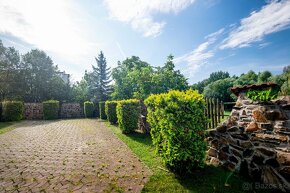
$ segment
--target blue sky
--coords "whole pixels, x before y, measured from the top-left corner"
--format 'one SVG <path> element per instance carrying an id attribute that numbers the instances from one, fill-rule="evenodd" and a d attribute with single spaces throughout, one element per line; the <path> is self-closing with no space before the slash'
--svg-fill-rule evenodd
<path id="1" fill-rule="evenodd" d="M 210 73 L 221 70 L 228 71 L 231 75 L 245 73 L 250 70 L 259 71 L 268 70 L 276 74 L 281 72 L 284 66 L 290 65 L 290 0 L 170 0 L 84 0 L 80 1 L 74 0 L 69 1 L 63 0 L 0 0 L 0 38 L 6 46 L 15 46 L 22 54 L 34 48 L 42 49 L 48 53 L 60 69 L 72 74 L 73 80 L 80 80 L 85 70 L 90 70 L 96 56 L 102 50 L 107 58 L 108 65 L 112 67 L 117 66 L 117 61 L 135 55 L 155 66 L 163 65 L 168 55 L 173 53 L 176 67 L 188 78 L 190 83 L 194 83 L 208 77 Z"/>

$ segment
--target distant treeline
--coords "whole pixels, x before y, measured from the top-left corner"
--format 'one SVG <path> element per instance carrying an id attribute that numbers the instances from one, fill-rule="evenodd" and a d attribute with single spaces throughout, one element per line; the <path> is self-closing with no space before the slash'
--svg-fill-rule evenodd
<path id="1" fill-rule="evenodd" d="M 230 76 L 228 72 L 223 72 L 221 71 L 212 73 L 209 78 L 205 79 L 204 80 L 192 85 L 192 88 L 197 90 L 201 93 L 203 93 L 206 97 L 211 98 L 218 98 L 223 101 L 228 102 L 235 100 L 235 96 L 230 92 L 230 88 L 234 86 L 240 86 L 252 84 L 258 84 L 268 82 L 273 82 L 278 84 L 280 90 L 279 95 L 290 95 L 290 66 L 286 66 L 283 70 L 282 74 L 273 76 L 271 72 L 267 71 L 260 72 L 257 74 L 251 70 L 247 73 L 239 76 Z"/>
<path id="2" fill-rule="evenodd" d="M 231 101 L 234 99 L 229 90 L 229 88 L 234 86 L 267 82 L 274 82 L 278 84 L 281 89 L 280 95 L 289 95 L 290 91 L 289 84 L 290 66 L 285 67 L 282 74 L 274 76 L 268 71 L 261 72 L 257 74 L 251 71 L 240 76 L 230 76 L 228 72 L 221 71 L 212 73 L 209 78 L 190 86 L 186 78 L 175 67 L 173 60 L 173 56 L 169 55 L 163 66 L 159 67 L 155 67 L 135 56 L 128 58 L 121 62 L 118 62 L 118 66 L 113 69 L 108 68 L 105 56 L 101 51 L 96 59 L 96 65 L 92 65 L 92 70 L 86 71 L 81 81 L 70 83 L 69 77 L 64 80 L 57 66 L 53 64 L 52 59 L 43 51 L 36 49 L 30 51 L 24 55 L 20 55 L 18 51 L 12 47 L 4 47 L 0 39 L 0 101 L 7 100 L 21 100 L 27 102 L 38 102 L 52 99 L 64 102 L 74 101 L 82 103 L 89 100 L 94 102 L 105 101 L 111 99 L 119 100 L 134 98 L 144 100 L 151 94 L 165 93 L 171 90 L 181 90 L 195 89 L 209 98 L 213 97 L 218 98 L 223 101 Z"/>

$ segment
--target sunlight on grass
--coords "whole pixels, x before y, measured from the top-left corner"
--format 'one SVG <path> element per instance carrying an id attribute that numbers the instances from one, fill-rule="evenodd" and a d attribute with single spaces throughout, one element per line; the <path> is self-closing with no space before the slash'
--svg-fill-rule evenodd
<path id="1" fill-rule="evenodd" d="M 0 134 L 1 134 L 5 133 L 14 129 L 13 124 L 15 123 L 13 122 L 0 122 Z"/>
<path id="2" fill-rule="evenodd" d="M 121 133 L 120 129 L 107 123 L 107 124 L 118 137 L 127 144 L 130 149 L 151 169 L 153 173 L 149 181 L 145 185 L 142 192 L 201 192 L 199 193 L 224 192 L 234 193 L 244 192 L 242 186 L 244 182 L 241 178 L 234 174 L 221 168 L 217 168 L 212 166 L 206 166 L 202 169 L 196 170 L 195 173 L 189 176 L 176 176 L 171 172 L 167 170 L 159 157 L 155 154 L 150 135 L 147 135 L 139 133 L 134 133 L 129 135 L 125 135 Z"/>

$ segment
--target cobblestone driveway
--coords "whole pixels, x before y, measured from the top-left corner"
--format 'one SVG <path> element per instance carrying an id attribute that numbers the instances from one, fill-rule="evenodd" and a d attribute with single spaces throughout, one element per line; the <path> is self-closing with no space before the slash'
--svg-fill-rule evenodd
<path id="1" fill-rule="evenodd" d="M 75 120 L 43 121 L 25 121 L 18 125 L 16 129 L 7 133 L 0 135 L 0 192 L 105 192 L 140 192 L 150 173 L 148 168 L 142 163 L 137 158 L 124 143 L 119 140 L 105 124 L 97 120 L 83 119 L 77 119 Z"/>

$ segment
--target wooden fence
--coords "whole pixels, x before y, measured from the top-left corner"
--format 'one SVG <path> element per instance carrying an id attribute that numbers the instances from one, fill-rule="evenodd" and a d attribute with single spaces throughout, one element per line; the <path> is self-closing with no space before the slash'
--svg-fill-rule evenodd
<path id="1" fill-rule="evenodd" d="M 206 104 L 205 114 L 208 119 L 209 120 L 207 125 L 207 129 L 211 129 L 217 127 L 220 122 L 224 119 L 224 106 L 223 102 L 218 99 L 210 98 L 205 98 Z"/>

